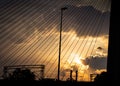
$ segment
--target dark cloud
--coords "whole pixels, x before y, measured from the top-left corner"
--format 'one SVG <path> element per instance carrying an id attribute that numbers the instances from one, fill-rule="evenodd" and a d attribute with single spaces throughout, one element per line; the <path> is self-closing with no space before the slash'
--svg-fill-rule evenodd
<path id="1" fill-rule="evenodd" d="M 104 49 L 101 47 L 96 48 L 99 50 L 100 50 Z"/>
<path id="2" fill-rule="evenodd" d="M 98 36 L 98 35 L 100 36 L 104 34 L 104 35 L 108 34 L 109 26 L 109 14 L 110 16 L 109 12 L 103 13 L 95 9 L 91 6 L 86 6 L 78 7 L 78 8 L 73 6 L 69 6 L 69 8 L 64 14 L 65 18 L 64 19 L 63 25 L 64 23 L 64 30 L 68 30 L 69 29 L 74 28 L 74 29 L 79 37 L 82 36 L 87 36 L 85 35 L 94 36 Z"/>
<path id="3" fill-rule="evenodd" d="M 94 8 L 91 4 L 91 6 L 83 6 L 77 7 L 73 4 L 71 3 L 74 1 L 70 0 L 68 3 L 68 0 L 62 1 L 61 3 L 61 0 L 56 1 L 52 0 L 53 1 L 48 0 L 44 1 L 45 0 L 34 0 L 36 1 L 30 0 L 17 0 L 19 1 L 13 0 L 6 0 L 2 2 L 0 2 L 1 5 L 0 10 L 0 33 L 0 39 L 5 39 L 1 41 L 3 42 L 6 40 L 10 40 L 14 42 L 19 43 L 24 42 L 24 40 L 32 34 L 35 30 L 36 29 L 41 32 L 47 29 L 47 30 L 51 30 L 55 24 L 56 24 L 59 31 L 60 23 L 60 8 L 64 6 L 67 6 L 68 8 L 69 9 L 65 11 L 63 17 L 63 31 L 67 31 L 74 30 L 77 34 L 79 37 L 88 35 L 91 36 L 105 35 L 108 34 L 110 12 L 107 12 L 103 13 Z M 78 2 L 80 0 L 76 1 Z M 82 2 L 81 3 L 82 5 Z"/>
<path id="4" fill-rule="evenodd" d="M 111 4 L 111 0 L 76 0 L 78 1 L 78 5 L 82 5 L 86 6 L 90 5 L 88 6 L 93 6 L 95 9 L 106 12 L 106 11 L 110 11 Z"/>
<path id="5" fill-rule="evenodd" d="M 94 57 L 87 58 L 82 62 L 86 65 L 89 65 L 89 67 L 95 70 L 97 70 L 98 68 L 98 70 L 102 69 L 106 69 L 107 65 L 107 58 L 103 57 L 96 57 L 98 56 Z"/>

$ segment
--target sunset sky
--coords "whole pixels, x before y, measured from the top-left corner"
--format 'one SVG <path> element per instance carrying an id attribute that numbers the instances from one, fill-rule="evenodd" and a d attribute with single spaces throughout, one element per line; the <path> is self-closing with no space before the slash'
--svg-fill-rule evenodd
<path id="1" fill-rule="evenodd" d="M 60 75 L 61 80 L 65 80 L 70 77 L 69 76 L 69 70 L 74 70 L 72 71 L 78 70 L 79 74 L 78 73 L 79 76 L 78 80 L 82 80 L 89 81 L 89 74 L 94 73 L 99 73 L 102 71 L 106 71 L 107 61 L 107 57 L 109 34 L 110 10 L 111 4 L 110 0 L 0 0 L 0 75 L 2 75 L 2 70 L 4 66 L 17 65 L 31 65 L 44 64 L 45 66 L 45 77 L 53 78 L 57 78 L 58 57 L 59 43 L 60 16 L 61 12 L 60 10 L 63 6 L 69 8 L 63 12 L 63 21 L 62 36 L 61 59 L 61 68 Z"/>

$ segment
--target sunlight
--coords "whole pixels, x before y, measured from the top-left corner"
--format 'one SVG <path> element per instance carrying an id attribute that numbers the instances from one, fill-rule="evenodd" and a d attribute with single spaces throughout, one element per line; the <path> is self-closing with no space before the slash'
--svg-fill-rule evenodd
<path id="1" fill-rule="evenodd" d="M 73 63 L 72 61 L 73 64 L 83 65 L 81 60 L 85 59 L 84 58 L 78 54 L 72 53 L 71 56 L 73 59 Z M 73 58 L 73 57 L 74 57 L 75 58 Z"/>
<path id="2" fill-rule="evenodd" d="M 81 58 L 77 53 L 74 58 L 74 62 L 77 64 L 81 64 L 80 65 L 82 64 L 81 60 L 82 56 Z"/>
<path id="3" fill-rule="evenodd" d="M 82 60 L 86 59 L 84 58 L 78 54 L 72 53 L 71 56 L 68 61 L 69 65 L 73 68 L 76 67 L 77 67 L 78 70 L 82 71 L 81 72 L 88 69 L 90 67 L 88 65 L 84 65 L 82 62 Z M 75 68 L 75 69 L 76 69 L 76 68 Z"/>

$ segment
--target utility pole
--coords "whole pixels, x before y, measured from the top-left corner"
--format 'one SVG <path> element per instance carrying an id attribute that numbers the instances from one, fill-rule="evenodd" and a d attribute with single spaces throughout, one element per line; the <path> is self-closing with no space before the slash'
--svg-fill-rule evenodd
<path id="1" fill-rule="evenodd" d="M 61 15 L 60 28 L 60 34 L 59 47 L 59 51 L 58 64 L 58 82 L 60 79 L 60 64 L 61 52 L 61 43 L 62 31 L 62 21 L 63 15 L 63 11 L 67 9 L 67 7 L 63 7 L 62 9 L 61 7 Z"/>

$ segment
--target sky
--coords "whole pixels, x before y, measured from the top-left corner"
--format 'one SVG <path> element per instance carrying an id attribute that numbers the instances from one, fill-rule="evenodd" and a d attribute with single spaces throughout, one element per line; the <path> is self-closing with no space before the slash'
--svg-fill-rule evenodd
<path id="1" fill-rule="evenodd" d="M 4 66 L 17 65 L 33 65 L 44 64 L 45 66 L 45 77 L 52 78 L 56 78 L 57 76 L 58 53 L 59 47 L 59 39 L 60 19 L 61 13 L 60 9 L 63 7 L 67 7 L 68 9 L 63 11 L 62 30 L 61 55 L 61 67 L 60 76 L 61 80 L 65 80 L 70 77 L 69 76 L 69 72 L 72 68 L 73 71 L 78 70 L 79 74 L 79 76 L 78 80 L 82 80 L 89 81 L 89 74 L 94 73 L 99 73 L 102 71 L 106 71 L 107 63 L 107 58 L 109 35 L 109 29 L 111 2 L 110 0 L 0 0 L 0 70 L 0 74 L 2 74 L 2 70 Z"/>

